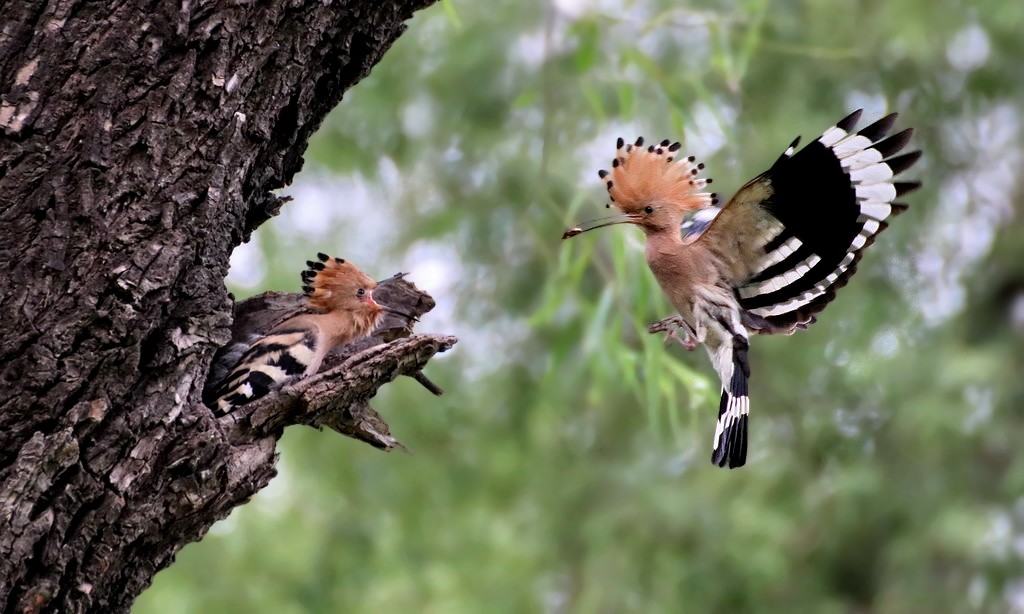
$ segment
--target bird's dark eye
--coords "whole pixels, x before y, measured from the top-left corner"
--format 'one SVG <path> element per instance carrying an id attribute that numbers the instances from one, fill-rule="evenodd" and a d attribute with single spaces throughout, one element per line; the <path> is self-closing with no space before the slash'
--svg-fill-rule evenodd
<path id="1" fill-rule="evenodd" d="M 366 290 L 362 288 L 360 288 L 359 290 L 358 288 L 357 295 L 358 297 L 362 297 L 365 296 L 366 292 Z"/>
<path id="2" fill-rule="evenodd" d="M 649 205 L 643 210 L 648 214 L 649 214 L 653 213 L 654 209 L 653 207 Z"/>

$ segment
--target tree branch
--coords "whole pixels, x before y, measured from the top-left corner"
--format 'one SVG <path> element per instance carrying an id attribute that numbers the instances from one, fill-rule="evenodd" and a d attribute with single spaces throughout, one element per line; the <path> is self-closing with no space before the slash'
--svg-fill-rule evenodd
<path id="1" fill-rule="evenodd" d="M 361 440 L 383 449 L 390 449 L 398 443 L 391 437 L 388 425 L 367 404 L 381 386 L 401 375 L 414 375 L 420 372 L 431 357 L 452 347 L 458 340 L 451 336 L 421 334 L 374 346 L 349 356 L 336 367 L 282 389 L 278 393 L 244 406 L 223 420 L 233 425 L 245 438 L 273 436 L 291 424 L 304 424 L 316 427 L 328 426 L 347 436 Z"/>

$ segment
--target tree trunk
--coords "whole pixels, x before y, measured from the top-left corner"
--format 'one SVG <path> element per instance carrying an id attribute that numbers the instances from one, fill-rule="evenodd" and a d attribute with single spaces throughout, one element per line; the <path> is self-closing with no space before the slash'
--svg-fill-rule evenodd
<path id="1" fill-rule="evenodd" d="M 223 284 L 231 251 L 284 202 L 269 191 L 287 185 L 301 166 L 307 139 L 346 90 L 363 77 L 404 29 L 403 21 L 432 0 L 203 2 L 109 2 L 21 0 L 0 5 L 0 277 L 0 612 L 123 612 L 179 550 L 267 484 L 274 473 L 275 445 L 283 427 L 294 423 L 325 424 L 385 448 L 394 444 L 366 403 L 380 385 L 400 374 L 417 374 L 431 356 L 453 344 L 455 339 L 417 334 L 343 358 L 342 366 L 219 418 L 199 402 L 212 354 L 229 338 L 233 306 Z"/>

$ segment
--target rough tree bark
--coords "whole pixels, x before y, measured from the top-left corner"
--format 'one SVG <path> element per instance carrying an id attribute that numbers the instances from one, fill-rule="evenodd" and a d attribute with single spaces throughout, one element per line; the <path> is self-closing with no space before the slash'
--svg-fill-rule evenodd
<path id="1" fill-rule="evenodd" d="M 341 366 L 220 419 L 199 403 L 212 352 L 229 338 L 233 307 L 223 283 L 231 250 L 283 205 L 270 191 L 288 184 L 301 166 L 307 139 L 346 90 L 364 76 L 403 30 L 403 22 L 431 0 L 263 0 L 259 2 L 8 0 L 0 7 L 0 325 L 0 612 L 123 612 L 183 545 L 204 535 L 210 525 L 265 486 L 274 473 L 275 445 L 283 427 L 293 423 L 323 424 L 385 448 L 395 443 L 366 403 L 380 385 L 401 374 L 417 374 L 433 354 L 451 347 L 453 338 L 417 334 L 339 358 Z"/>

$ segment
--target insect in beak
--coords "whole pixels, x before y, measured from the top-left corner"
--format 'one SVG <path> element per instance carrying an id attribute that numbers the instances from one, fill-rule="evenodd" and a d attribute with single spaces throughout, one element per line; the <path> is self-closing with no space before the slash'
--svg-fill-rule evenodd
<path id="1" fill-rule="evenodd" d="M 640 224 L 640 215 L 624 213 L 616 215 L 605 217 L 583 222 L 564 232 L 562 239 L 564 240 L 595 229 L 618 224 Z"/>

